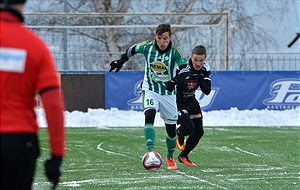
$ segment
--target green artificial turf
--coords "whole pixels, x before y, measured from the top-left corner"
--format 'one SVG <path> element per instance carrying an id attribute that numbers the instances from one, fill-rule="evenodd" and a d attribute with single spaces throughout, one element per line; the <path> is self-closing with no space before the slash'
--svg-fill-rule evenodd
<path id="1" fill-rule="evenodd" d="M 165 160 L 166 155 L 165 128 L 161 127 L 155 128 L 156 136 L 155 150 L 160 153 L 163 158 L 163 163 L 160 169 L 156 171 L 146 171 L 141 163 L 141 158 L 147 150 L 143 134 L 143 127 L 138 128 L 112 128 L 108 129 L 86 128 L 67 128 L 67 155 L 63 164 L 64 171 L 57 189 L 81 189 L 155 189 L 159 190 L 168 189 L 245 189 L 249 190 L 278 189 L 299 189 L 300 185 L 300 132 L 298 127 L 213 127 L 205 128 L 205 134 L 198 145 L 189 156 L 190 160 L 197 164 L 197 167 L 189 167 L 177 162 L 178 169 L 173 171 L 167 170 Z M 46 180 L 43 171 L 43 163 L 49 152 L 46 135 L 46 129 L 41 129 L 39 133 L 42 153 L 38 160 L 38 164 L 33 189 L 39 190 L 50 189 L 50 185 Z M 176 159 L 180 151 L 176 150 L 174 155 Z"/>

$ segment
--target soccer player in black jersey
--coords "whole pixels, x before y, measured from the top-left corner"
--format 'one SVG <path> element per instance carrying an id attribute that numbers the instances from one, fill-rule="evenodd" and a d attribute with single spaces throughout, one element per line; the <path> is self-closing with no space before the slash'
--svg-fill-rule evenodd
<path id="1" fill-rule="evenodd" d="M 206 49 L 202 44 L 193 48 L 192 53 L 187 66 L 178 73 L 179 74 L 167 83 L 167 90 L 172 91 L 175 89 L 175 85 L 177 85 L 177 93 L 176 98 L 178 110 L 178 119 L 177 124 L 180 126 L 177 130 L 177 136 L 176 143 L 177 147 L 181 152 L 178 157 L 178 161 L 185 164 L 187 166 L 197 166 L 196 164 L 189 160 L 188 156 L 191 151 L 196 147 L 202 137 L 204 133 L 203 124 L 203 118 L 201 109 L 198 101 L 195 96 L 195 92 L 199 87 L 204 94 L 209 95 L 211 89 L 210 68 L 206 61 Z M 184 136 L 188 136 L 185 145 L 184 142 Z"/>

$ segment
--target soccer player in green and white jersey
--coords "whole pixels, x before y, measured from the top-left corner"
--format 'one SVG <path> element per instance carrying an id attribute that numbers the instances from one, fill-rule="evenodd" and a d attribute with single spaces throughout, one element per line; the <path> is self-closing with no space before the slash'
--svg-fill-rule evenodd
<path id="1" fill-rule="evenodd" d="M 166 161 L 169 169 L 174 171 L 177 167 L 173 155 L 176 145 L 176 123 L 178 118 L 175 91 L 169 92 L 166 88 L 166 83 L 175 76 L 177 68 L 182 69 L 187 65 L 187 61 L 178 45 L 172 42 L 172 36 L 170 24 L 161 24 L 156 27 L 155 40 L 150 40 L 142 42 L 129 47 L 119 60 L 112 61 L 110 65 L 111 67 L 110 72 L 112 71 L 119 72 L 123 64 L 131 57 L 137 53 L 143 54 L 145 58 L 145 73 L 142 87 L 143 95 L 143 106 L 145 118 L 144 130 L 144 134 L 148 151 L 154 150 L 155 140 L 156 136 L 154 128 L 154 122 L 156 113 L 159 108 L 161 117 L 164 120 L 167 134 L 166 136 L 167 152 L 167 156 Z"/>

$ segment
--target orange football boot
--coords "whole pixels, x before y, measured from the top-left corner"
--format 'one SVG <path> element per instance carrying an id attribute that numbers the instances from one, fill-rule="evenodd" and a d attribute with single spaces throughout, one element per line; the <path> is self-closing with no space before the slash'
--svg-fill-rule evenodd
<path id="1" fill-rule="evenodd" d="M 167 156 L 166 161 L 167 165 L 167 169 L 172 170 L 176 170 L 177 168 L 177 166 L 173 157 L 168 158 Z"/>

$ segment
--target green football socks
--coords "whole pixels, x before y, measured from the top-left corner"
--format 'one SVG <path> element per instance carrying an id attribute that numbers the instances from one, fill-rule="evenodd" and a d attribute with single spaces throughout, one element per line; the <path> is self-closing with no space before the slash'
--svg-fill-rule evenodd
<path id="1" fill-rule="evenodd" d="M 156 136 L 154 128 L 152 123 L 146 123 L 144 127 L 144 135 L 146 142 L 146 143 L 148 150 L 149 151 L 153 149 L 154 149 L 154 145 Z"/>

